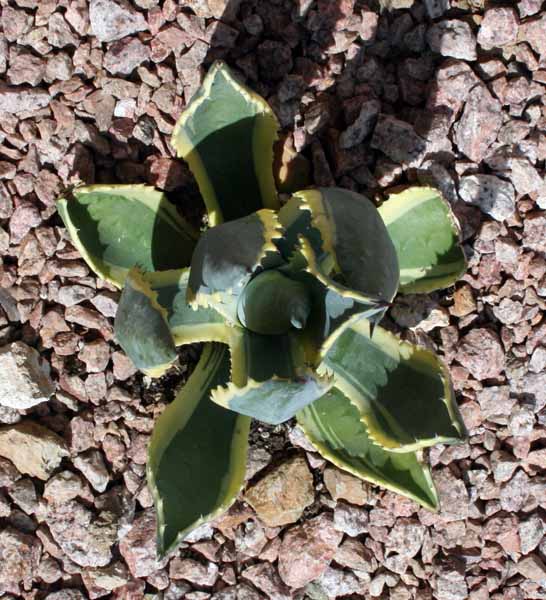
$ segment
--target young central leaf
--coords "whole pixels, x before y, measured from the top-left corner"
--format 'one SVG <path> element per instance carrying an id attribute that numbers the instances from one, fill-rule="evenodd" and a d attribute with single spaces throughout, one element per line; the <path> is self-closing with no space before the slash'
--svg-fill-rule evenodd
<path id="1" fill-rule="evenodd" d="M 288 332 L 291 328 L 304 329 L 311 309 L 311 301 L 310 296 L 304 284 L 290 279 L 277 271 L 265 271 L 253 279 L 245 288 L 239 300 L 238 307 L 238 317 L 242 325 L 253 332 L 265 335 L 279 335 Z"/>

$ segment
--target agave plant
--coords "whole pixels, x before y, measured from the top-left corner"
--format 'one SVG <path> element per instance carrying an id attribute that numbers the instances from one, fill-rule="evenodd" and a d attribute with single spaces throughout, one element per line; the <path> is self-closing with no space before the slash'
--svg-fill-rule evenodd
<path id="1" fill-rule="evenodd" d="M 168 552 L 194 528 L 225 510 L 235 499 L 244 482 L 250 418 L 277 424 L 294 417 L 314 446 L 327 460 L 359 477 L 405 495 L 434 510 L 439 502 L 429 471 L 422 458 L 422 449 L 437 443 L 455 443 L 465 435 L 446 368 L 432 352 L 403 341 L 377 325 L 396 293 L 428 292 L 452 284 L 466 268 L 455 221 L 437 190 L 423 186 L 390 195 L 378 210 L 368 198 L 336 187 L 295 191 L 281 208 L 272 170 L 274 143 L 279 125 L 267 102 L 239 82 L 222 62 L 216 62 L 180 118 L 173 133 L 172 144 L 194 173 L 205 203 L 209 227 L 200 237 L 162 193 L 143 185 L 96 185 L 77 188 L 58 201 L 58 209 L 73 241 L 90 267 L 102 278 L 123 289 L 115 321 L 116 340 L 140 370 L 152 377 L 161 376 L 177 358 L 177 345 L 206 342 L 194 373 L 157 421 L 149 448 L 147 474 L 158 516 L 158 553 Z"/>

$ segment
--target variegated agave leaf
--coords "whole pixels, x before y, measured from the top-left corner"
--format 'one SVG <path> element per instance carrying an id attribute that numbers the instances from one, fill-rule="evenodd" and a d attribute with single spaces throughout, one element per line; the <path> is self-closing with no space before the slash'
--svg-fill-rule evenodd
<path id="1" fill-rule="evenodd" d="M 280 211 L 279 218 L 285 229 L 285 234 L 278 244 L 282 254 L 290 263 L 285 269 L 298 279 L 307 281 L 313 296 L 313 313 L 309 321 L 306 344 L 314 358 L 309 358 L 315 363 L 321 347 L 336 330 L 345 326 L 348 321 L 357 318 L 367 318 L 373 325 L 380 321 L 397 290 L 399 269 L 395 248 L 375 206 L 366 198 L 352 192 L 336 188 L 318 188 L 296 193 Z"/>
<path id="2" fill-rule="evenodd" d="M 201 237 L 193 254 L 187 293 L 187 301 L 194 307 L 212 307 L 223 315 L 230 324 L 237 324 L 237 304 L 240 295 L 253 276 L 265 268 L 280 264 L 281 258 L 274 241 L 282 237 L 282 228 L 275 213 L 270 210 L 262 209 L 251 215 L 220 225 L 209 230 Z"/>
<path id="3" fill-rule="evenodd" d="M 297 247 L 301 235 L 308 240 L 319 262 L 325 269 L 325 274 L 337 279 L 349 289 L 371 296 L 377 296 L 389 303 L 398 290 L 399 270 L 395 248 L 375 206 L 364 196 L 338 188 L 319 188 L 315 190 L 306 190 L 293 195 L 289 202 L 279 211 L 279 219 L 287 232 L 278 245 L 285 256 L 290 256 Z"/>
<path id="4" fill-rule="evenodd" d="M 206 342 L 199 364 L 172 404 L 161 414 L 151 439 L 147 472 L 158 515 L 158 553 L 165 554 L 195 527 L 218 514 L 232 502 L 243 484 L 250 417 L 277 424 L 296 415 L 307 436 L 324 457 L 361 478 L 401 493 L 434 510 L 439 503 L 428 469 L 422 464 L 421 449 L 438 442 L 453 443 L 466 435 L 445 367 L 432 352 L 402 341 L 377 326 L 399 288 L 403 293 L 427 291 L 453 283 L 465 266 L 455 220 L 436 189 L 416 187 L 390 197 L 378 210 L 366 197 L 334 187 L 296 192 L 280 210 L 273 174 L 273 145 L 279 124 L 265 101 L 237 80 L 224 63 L 216 62 L 177 123 L 171 140 L 179 155 L 188 162 L 204 198 L 210 228 L 199 238 L 162 194 L 142 185 L 81 187 L 58 202 L 59 211 L 74 242 L 93 271 L 123 289 L 115 321 L 115 337 L 136 366 L 149 376 L 159 376 L 177 360 L 176 345 Z M 288 172 L 278 172 L 287 190 L 293 185 Z"/>
<path id="5" fill-rule="evenodd" d="M 433 352 L 400 340 L 395 336 L 378 326 L 371 337 L 370 325 L 365 319 L 353 323 L 331 339 L 323 351 L 323 360 L 318 371 L 333 376 L 334 386 L 342 392 L 356 408 L 371 440 L 391 452 L 408 452 L 439 443 L 452 443 L 460 441 L 467 434 L 457 407 L 447 369 Z"/>
<path id="6" fill-rule="evenodd" d="M 262 208 L 278 209 L 279 205 L 273 175 L 273 146 L 279 126 L 276 118 L 266 101 L 237 80 L 225 63 L 217 60 L 209 70 L 202 85 L 182 114 L 173 132 L 172 143 L 180 156 L 186 160 L 197 181 L 207 209 L 211 226 L 252 214 Z"/>
<path id="7" fill-rule="evenodd" d="M 222 408 L 209 400 L 210 389 L 229 381 L 229 357 L 227 347 L 219 344 L 207 344 L 196 368 L 173 402 L 163 412 L 155 425 L 148 452 L 147 477 L 157 511 L 157 534 L 158 552 L 162 556 L 172 549 L 192 530 L 226 510 L 235 499 L 243 485 L 246 465 L 250 419 Z"/>
<path id="8" fill-rule="evenodd" d="M 388 305 L 380 296 L 364 294 L 348 288 L 326 275 L 329 259 L 327 254 L 322 254 L 325 259 L 321 265 L 308 239 L 300 235 L 298 246 L 294 251 L 288 264 L 280 268 L 296 281 L 303 283 L 311 300 L 307 320 L 307 326 L 302 332 L 300 339 L 304 345 L 307 359 L 311 364 L 318 365 L 321 359 L 321 350 L 332 336 L 345 327 L 354 319 L 367 318 L 371 323 L 380 319 Z"/>
<path id="9" fill-rule="evenodd" d="M 400 267 L 400 292 L 405 293 L 429 292 L 450 286 L 462 276 L 466 269 L 466 260 L 459 242 L 459 226 L 448 204 L 442 197 L 438 190 L 428 187 L 411 187 L 399 193 L 391 194 L 379 208 L 379 212 L 395 245 Z"/>
<path id="10" fill-rule="evenodd" d="M 188 266 L 197 240 L 197 234 L 179 214 L 175 207 L 161 193 L 146 185 L 94 185 L 80 187 L 57 201 L 57 208 L 74 244 L 88 264 L 99 277 L 121 288 L 129 270 L 136 264 L 148 271 L 172 269 Z"/>
<path id="11" fill-rule="evenodd" d="M 227 325 L 224 317 L 211 307 L 191 307 L 186 301 L 190 271 L 188 268 L 183 269 L 148 273 L 134 266 L 129 272 L 119 303 L 114 326 L 116 339 L 137 367 L 148 375 L 154 377 L 162 376 L 176 359 L 176 346 L 200 342 L 220 342 L 227 344 L 231 338 L 231 328 Z"/>
<path id="12" fill-rule="evenodd" d="M 137 267 L 133 267 L 128 273 L 118 307 L 115 320 L 115 335 L 118 342 L 137 368 L 151 376 L 161 376 L 177 358 L 174 340 L 168 322 L 168 314 L 164 307 L 159 304 L 157 294 L 153 289 L 141 270 Z"/>
<path id="13" fill-rule="evenodd" d="M 213 401 L 224 407 L 272 424 L 278 424 L 291 418 L 300 410 L 324 394 L 331 387 L 331 379 L 328 375 L 321 376 L 306 363 L 299 332 L 295 331 L 279 335 L 263 335 L 241 328 L 232 328 L 229 342 L 232 366 L 230 383 L 213 390 L 211 397 Z"/>
<path id="14" fill-rule="evenodd" d="M 370 483 L 384 487 L 408 497 L 429 509 L 436 510 L 439 505 L 437 493 L 428 467 L 424 465 L 419 452 L 394 453 L 378 446 L 372 441 L 357 409 L 339 389 L 333 387 L 327 394 L 298 413 L 297 419 L 307 437 L 323 457 L 337 466 Z"/>

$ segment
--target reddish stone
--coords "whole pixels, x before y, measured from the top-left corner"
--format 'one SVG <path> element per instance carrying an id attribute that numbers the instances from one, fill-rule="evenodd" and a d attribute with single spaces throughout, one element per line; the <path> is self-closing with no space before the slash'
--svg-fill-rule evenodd
<path id="1" fill-rule="evenodd" d="M 456 358 L 477 380 L 488 379 L 493 379 L 499 377 L 504 370 L 505 364 L 505 359 L 504 352 L 498 337 L 495 333 L 487 329 L 481 328 L 477 328 L 472 330 L 460 340 Z"/>
<path id="2" fill-rule="evenodd" d="M 32 536 L 24 534 L 10 527 L 4 527 L 0 535 L 0 593 L 9 590 L 11 586 L 16 586 L 12 590 L 18 592 L 18 584 L 23 584 L 28 589 L 32 583 L 34 574 L 38 567 L 42 548 L 41 544 Z"/>
<path id="3" fill-rule="evenodd" d="M 167 191 L 171 191 L 188 184 L 190 176 L 186 167 L 180 161 L 165 157 L 161 157 L 153 156 L 146 160 L 147 178 L 149 183 L 159 189 Z"/>
<path id="4" fill-rule="evenodd" d="M 137 38 L 125 38 L 112 44 L 104 56 L 104 68 L 112 74 L 129 74 L 141 64 L 149 59 L 149 49 Z"/>
<path id="5" fill-rule="evenodd" d="M 475 162 L 480 162 L 486 157 L 489 147 L 493 144 L 502 125 L 502 114 L 500 102 L 492 97 L 485 85 L 477 85 L 469 93 L 463 113 L 455 128 L 455 141 L 460 151 Z"/>
<path id="6" fill-rule="evenodd" d="M 478 34 L 477 39 L 481 47 L 487 50 L 508 45 L 515 43 L 518 35 L 519 19 L 515 9 L 511 7 L 494 7 L 485 11 Z"/>
<path id="7" fill-rule="evenodd" d="M 324 513 L 318 516 L 290 529 L 284 536 L 279 554 L 279 573 L 284 583 L 293 588 L 300 588 L 319 577 L 325 570 L 334 556 L 343 534 L 335 529 L 330 515 Z"/>
<path id="8" fill-rule="evenodd" d="M 301 455 L 286 460 L 248 489 L 245 495 L 245 499 L 255 510 L 261 521 L 268 526 L 273 527 L 296 522 L 301 516 L 304 509 L 314 501 L 313 479 L 306 460 Z"/>
<path id="9" fill-rule="evenodd" d="M 111 548 L 116 541 L 117 533 L 117 526 L 113 521 L 113 513 L 105 512 L 97 515 L 75 499 L 64 503 L 49 505 L 46 521 L 48 526 L 55 541 L 67 556 L 78 565 L 86 567 L 97 567 L 106 566 L 112 559 Z"/>
<path id="10" fill-rule="evenodd" d="M 77 357 L 86 364 L 87 372 L 90 373 L 102 373 L 106 368 L 110 358 L 110 352 L 109 345 L 102 340 L 97 340 L 86 343 Z"/>
<path id="11" fill-rule="evenodd" d="M 537 212 L 533 213 L 527 214 L 524 222 L 523 241 L 523 245 L 535 251 L 545 253 L 546 251 L 546 212 Z"/>
<path id="12" fill-rule="evenodd" d="M 467 22 L 462 20 L 452 19 L 438 22 L 431 26 L 428 31 L 427 38 L 430 48 L 443 56 L 447 56 L 472 61 L 476 60 L 476 38 L 471 28 Z"/>
<path id="13" fill-rule="evenodd" d="M 468 492 L 461 477 L 455 477 L 448 467 L 436 472 L 434 479 L 437 486 L 440 498 L 441 510 L 439 516 L 443 521 L 448 522 L 462 520 L 468 517 L 470 508 Z"/>
<path id="14" fill-rule="evenodd" d="M 86 328 L 99 330 L 105 339 L 108 340 L 112 339 L 113 335 L 112 328 L 107 319 L 97 312 L 91 309 L 90 309 L 78 305 L 66 308 L 65 317 L 67 321 L 76 323 Z"/>
<path id="15" fill-rule="evenodd" d="M 541 17 L 527 21 L 521 25 L 519 35 L 520 39 L 527 41 L 537 53 L 543 57 L 546 56 L 546 14 L 542 14 Z"/>
<path id="16" fill-rule="evenodd" d="M 192 559 L 182 559 L 176 556 L 171 562 L 169 566 L 169 577 L 172 579 L 183 579 L 200 586 L 213 587 L 218 577 L 218 567 L 215 563 L 211 562 L 204 564 Z"/>
<path id="17" fill-rule="evenodd" d="M 483 539 L 492 541 L 499 544 L 511 558 L 517 558 L 520 553 L 520 539 L 518 533 L 518 519 L 513 515 L 490 518 L 486 523 L 482 533 Z"/>
<path id="18" fill-rule="evenodd" d="M 164 567 L 167 561 L 158 559 L 156 549 L 156 519 L 154 510 L 146 510 L 136 518 L 127 534 L 122 538 L 119 545 L 119 549 L 127 564 L 131 573 L 135 577 L 146 577 L 151 574 Z"/>
<path id="19" fill-rule="evenodd" d="M 248 580 L 257 588 L 266 594 L 270 598 L 277 600 L 289 600 L 293 597 L 289 588 L 284 584 L 275 568 L 272 564 L 266 562 L 247 567 L 242 573 L 242 577 Z"/>
<path id="20" fill-rule="evenodd" d="M 147 24 L 142 14 L 136 11 L 127 0 L 91 0 L 89 10 L 91 33 L 101 42 L 108 42 L 118 40 L 134 33 L 147 29 Z"/>

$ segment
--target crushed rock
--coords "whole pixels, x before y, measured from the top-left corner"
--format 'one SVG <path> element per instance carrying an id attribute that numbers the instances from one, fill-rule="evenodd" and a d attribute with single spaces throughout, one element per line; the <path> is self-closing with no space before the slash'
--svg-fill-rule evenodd
<path id="1" fill-rule="evenodd" d="M 8 346 L 0 347 L 0 404 L 14 409 L 27 409 L 43 402 L 47 402 L 56 389 L 45 365 L 37 351 L 23 342 L 15 342 Z"/>
<path id="2" fill-rule="evenodd" d="M 40 353 L 49 385 L 14 408 L 12 394 L 0 408 L 0 596 L 58 600 L 163 598 L 167 600 L 249 600 L 299 598 L 387 597 L 392 600 L 537 599 L 544 595 L 545 416 L 546 200 L 546 8 L 541 0 L 483 4 L 482 0 L 423 0 L 257 2 L 194 0 L 184 3 L 155 0 L 15 0 L 2 7 L 0 23 L 0 247 L 0 348 L 22 343 Z M 417 183 L 439 187 L 459 218 L 469 269 L 452 290 L 397 298 L 385 323 L 416 342 L 437 350 L 451 370 L 458 403 L 471 435 L 464 444 L 427 450 L 442 507 L 437 515 L 376 486 L 364 484 L 326 463 L 295 426 L 253 427 L 247 493 L 265 491 L 252 508 L 240 501 L 226 514 L 194 531 L 168 561 L 156 560 L 153 501 L 145 482 L 146 447 L 154 421 L 199 353 L 195 347 L 180 355 L 180 373 L 152 382 L 138 373 L 114 340 L 112 324 L 120 292 L 94 277 L 71 244 L 55 210 L 55 200 L 66 186 L 105 182 L 154 184 L 199 228 L 201 221 L 201 198 L 186 165 L 175 158 L 168 139 L 176 118 L 195 92 L 208 65 L 217 57 L 226 61 L 241 80 L 268 99 L 280 120 L 284 147 L 297 150 L 310 170 L 310 183 L 350 188 L 380 202 L 391 187 Z M 298 451 L 299 467 L 278 476 Z M 36 372 L 24 377 L 31 389 Z"/>

